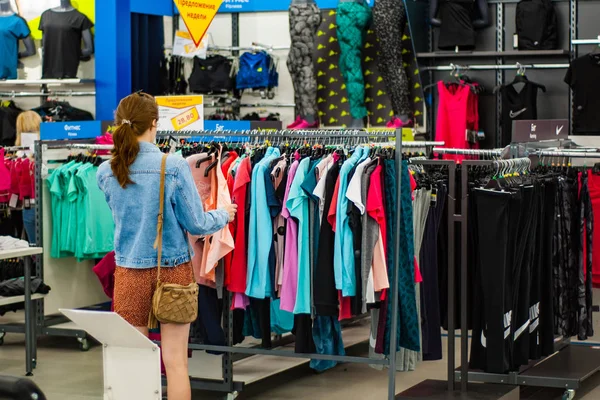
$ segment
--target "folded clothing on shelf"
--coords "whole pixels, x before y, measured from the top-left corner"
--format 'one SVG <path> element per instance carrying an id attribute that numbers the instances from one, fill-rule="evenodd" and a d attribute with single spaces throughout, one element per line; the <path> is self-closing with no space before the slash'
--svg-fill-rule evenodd
<path id="1" fill-rule="evenodd" d="M 15 237 L 7 236 L 0 236 L 0 251 L 3 250 L 12 250 L 22 248 L 27 248 L 29 247 L 29 243 L 27 241 L 14 238 Z"/>

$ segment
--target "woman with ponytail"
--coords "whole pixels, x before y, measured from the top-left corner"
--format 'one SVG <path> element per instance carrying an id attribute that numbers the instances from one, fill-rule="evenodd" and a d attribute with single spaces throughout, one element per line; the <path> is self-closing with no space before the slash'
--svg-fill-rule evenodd
<path id="1" fill-rule="evenodd" d="M 148 333 L 147 325 L 152 305 L 152 297 L 156 286 L 158 257 L 154 244 L 156 238 L 162 154 L 155 144 L 158 116 L 158 108 L 153 97 L 147 94 L 139 92 L 125 98 L 120 102 L 116 114 L 116 130 L 113 136 L 114 142 L 113 158 L 100 166 L 97 177 L 99 186 L 104 193 L 112 211 L 115 224 L 115 258 L 117 266 L 115 273 L 114 310 L 147 337 Z M 208 235 L 220 230 L 233 220 L 237 206 L 205 212 L 188 164 L 182 157 L 168 157 L 166 167 L 163 222 L 163 238 L 161 264 L 161 282 L 184 285 L 192 284 L 193 278 L 187 235 Z M 186 324 L 161 324 L 162 353 L 167 375 L 169 400 L 191 400 L 191 391 L 188 372 L 187 346 L 190 326 Z"/>

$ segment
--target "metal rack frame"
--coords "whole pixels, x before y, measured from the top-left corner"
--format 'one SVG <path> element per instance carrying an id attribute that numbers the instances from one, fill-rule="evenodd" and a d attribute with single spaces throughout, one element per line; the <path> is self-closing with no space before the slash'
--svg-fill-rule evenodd
<path id="1" fill-rule="evenodd" d="M 455 221 L 461 224 L 461 270 L 460 274 L 461 284 L 461 364 L 459 369 L 452 368 L 453 374 L 450 367 L 454 367 L 455 357 L 454 353 L 448 353 L 448 390 L 454 390 L 455 382 L 460 382 L 460 388 L 462 392 L 467 392 L 469 382 L 490 383 L 512 385 L 521 385 L 554 388 L 564 388 L 569 396 L 574 395 L 574 391 L 580 387 L 581 383 L 596 372 L 600 371 L 600 364 L 596 352 L 592 347 L 578 346 L 569 346 L 570 340 L 557 337 L 555 341 L 556 353 L 537 361 L 532 362 L 518 371 L 512 371 L 504 374 L 500 374 L 469 370 L 468 355 L 468 346 L 469 334 L 467 322 L 468 309 L 466 300 L 467 296 L 468 274 L 467 266 L 468 210 L 468 175 L 471 168 L 493 165 L 494 160 L 463 160 L 461 175 L 461 213 L 455 215 Z M 545 156 L 550 157 L 583 158 L 600 158 L 600 152 L 582 151 L 567 151 L 535 150 L 529 153 L 529 157 Z M 436 149 L 437 153 L 473 155 L 473 150 L 450 149 Z M 453 311 L 455 303 L 454 297 L 448 299 L 448 309 Z M 454 283 L 449 280 L 449 292 L 453 291 Z M 448 235 L 454 237 L 454 228 L 449 228 Z M 455 336 L 449 332 L 449 341 Z"/>
<path id="2" fill-rule="evenodd" d="M 0 87 L 4 86 L 8 87 L 13 86 L 40 86 L 40 92 L 14 91 L 0 91 L 0 98 L 32 98 L 39 97 L 42 103 L 51 96 L 64 97 L 92 97 L 96 96 L 96 91 L 74 91 L 72 90 L 64 91 L 49 90 L 49 87 L 54 86 L 79 85 L 95 84 L 95 79 L 39 79 L 29 80 L 17 79 L 0 81 Z"/>
<path id="3" fill-rule="evenodd" d="M 95 96 L 97 92 L 93 91 L 80 92 L 72 91 L 64 91 L 30 92 L 22 92 L 12 91 L 8 92 L 4 91 L 0 93 L 0 98 L 12 98 L 33 97 L 37 97 L 46 98 L 55 96 L 58 97 L 78 97 Z"/>
<path id="4" fill-rule="evenodd" d="M 421 69 L 425 71 L 452 71 L 458 69 L 466 71 L 473 70 L 496 70 L 500 71 L 505 70 L 518 70 L 522 68 L 531 69 L 564 69 L 569 67 L 569 64 L 548 63 L 534 64 L 523 64 L 519 63 L 511 64 L 487 64 L 465 65 L 460 65 L 452 63 L 448 65 L 443 65 L 422 67 Z"/>

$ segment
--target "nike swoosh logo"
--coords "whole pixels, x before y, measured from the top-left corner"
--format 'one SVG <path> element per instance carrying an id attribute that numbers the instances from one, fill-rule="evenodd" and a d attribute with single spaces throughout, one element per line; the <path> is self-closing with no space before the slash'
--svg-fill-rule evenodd
<path id="1" fill-rule="evenodd" d="M 528 109 L 526 108 L 524 108 L 518 111 L 514 112 L 511 110 L 509 114 L 512 119 L 513 117 L 513 119 L 517 117 L 523 113 Z"/>
<path id="2" fill-rule="evenodd" d="M 556 135 L 558 136 L 564 127 L 565 126 L 563 126 L 558 127 L 557 125 L 556 130 Z"/>

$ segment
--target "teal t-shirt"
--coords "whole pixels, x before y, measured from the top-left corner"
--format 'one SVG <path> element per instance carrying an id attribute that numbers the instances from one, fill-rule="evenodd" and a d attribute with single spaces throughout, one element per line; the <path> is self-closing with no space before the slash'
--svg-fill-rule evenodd
<path id="1" fill-rule="evenodd" d="M 60 238 L 62 215 L 62 190 L 58 176 L 60 175 L 60 169 L 56 169 L 50 173 L 46 180 L 47 182 L 51 200 L 51 205 L 50 203 L 52 218 L 52 237 L 50 253 L 52 258 L 57 258 L 61 257 L 60 244 Z"/>
<path id="2" fill-rule="evenodd" d="M 61 174 L 63 182 L 63 207 L 63 217 L 61 233 L 61 251 L 70 256 L 74 256 L 76 251 L 77 243 L 77 219 L 79 196 L 75 179 L 75 175 L 77 171 L 83 164 L 75 161 L 71 166 L 61 168 Z"/>
<path id="3" fill-rule="evenodd" d="M 114 249 L 114 231 L 115 227 L 112 214 L 105 197 L 103 193 L 98 186 L 96 176 L 98 167 L 88 164 L 78 170 L 76 176 L 79 183 L 79 193 L 81 200 L 81 208 L 78 212 L 79 227 L 78 236 L 78 246 L 81 250 L 82 258 L 100 258 Z"/>

